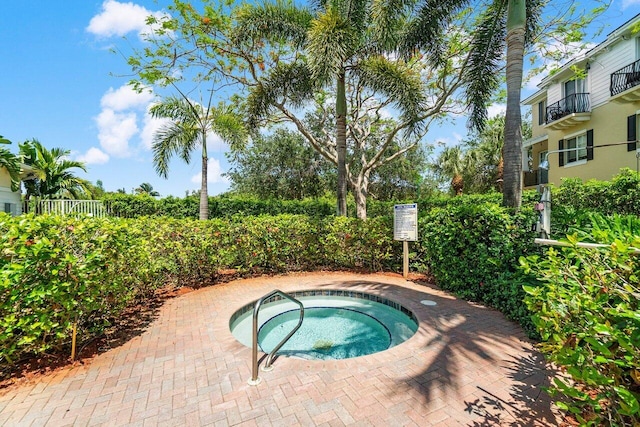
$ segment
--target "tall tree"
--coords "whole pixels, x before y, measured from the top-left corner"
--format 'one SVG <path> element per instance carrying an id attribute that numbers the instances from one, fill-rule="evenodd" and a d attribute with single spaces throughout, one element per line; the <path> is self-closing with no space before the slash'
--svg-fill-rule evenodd
<path id="1" fill-rule="evenodd" d="M 238 32 L 242 46 L 267 46 L 267 54 L 279 49 L 284 39 L 294 48 L 287 63 L 276 62 L 250 87 L 247 105 L 251 123 L 261 123 L 265 120 L 290 120 L 310 144 L 338 168 L 338 214 L 346 215 L 345 185 L 349 183 L 356 201 L 356 216 L 366 219 L 366 200 L 372 172 L 415 148 L 430 123 L 454 105 L 450 98 L 458 86 L 460 75 L 452 61 L 443 61 L 439 67 L 430 67 L 418 57 L 410 57 L 406 61 L 395 55 L 395 39 L 399 38 L 402 25 L 389 26 L 379 17 L 386 14 L 385 3 L 367 0 L 351 1 L 334 0 L 320 3 L 311 11 L 280 3 L 244 7 L 238 14 Z M 295 111 L 308 104 L 311 100 L 321 111 L 324 120 L 321 132 L 314 132 Z M 460 43 L 451 43 L 449 52 L 464 65 L 463 48 Z M 382 119 L 387 108 L 399 112 L 393 124 Z M 347 144 L 354 154 L 349 162 Z M 405 139 L 408 143 L 398 144 L 399 139 Z"/>
<path id="2" fill-rule="evenodd" d="M 467 95 L 471 109 L 470 124 L 479 131 L 483 128 L 487 118 L 487 105 L 500 83 L 499 71 L 503 65 L 501 61 L 506 47 L 506 68 L 507 102 L 505 127 L 503 204 L 518 209 L 521 203 L 522 187 L 522 146 L 520 102 L 525 44 L 532 40 L 539 22 L 540 12 L 546 0 L 492 0 L 484 11 L 480 13 L 471 44 L 471 57 L 466 75 L 467 83 Z M 443 61 L 441 33 L 447 31 L 450 23 L 458 12 L 470 4 L 471 0 L 426 0 L 419 9 L 419 17 L 409 29 L 403 42 L 405 50 L 421 49 L 427 52 L 433 64 Z"/>
<path id="3" fill-rule="evenodd" d="M 381 29 L 375 16 L 386 12 L 378 7 L 379 3 L 371 0 L 329 0 L 316 3 L 311 11 L 281 2 L 245 7 L 238 13 L 238 34 L 245 45 L 268 42 L 275 44 L 285 39 L 300 47 L 301 56 L 287 64 L 280 64 L 256 87 L 251 92 L 249 99 L 249 113 L 253 119 L 264 117 L 270 107 L 277 106 L 287 91 L 293 92 L 295 100 L 311 99 L 321 88 L 333 87 L 335 134 L 330 152 L 323 146 L 326 157 L 337 164 L 337 210 L 339 215 L 346 215 L 346 200 L 348 177 L 346 159 L 347 155 L 348 85 L 349 74 L 356 75 L 360 86 L 371 89 L 390 99 L 400 111 L 408 129 L 418 124 L 425 107 L 424 89 L 418 76 L 410 72 L 401 61 L 389 60 L 393 52 L 389 41 L 394 35 L 387 29 Z M 289 78 L 295 75 L 295 80 L 286 83 L 281 78 Z M 300 131 L 305 134 L 299 123 L 295 123 Z M 312 145 L 318 144 L 307 136 Z M 291 113 L 280 108 L 285 115 Z"/>
<path id="4" fill-rule="evenodd" d="M 464 36 L 458 32 L 445 35 L 447 59 L 436 67 L 426 68 L 420 57 L 399 58 L 396 53 L 397 42 L 411 14 L 405 9 L 396 13 L 383 2 L 371 0 L 333 0 L 316 4 L 310 10 L 288 3 L 244 4 L 235 8 L 224 3 L 205 0 L 200 11 L 186 1 L 175 0 L 169 8 L 171 15 L 149 19 L 159 30 L 149 39 L 147 47 L 130 57 L 129 62 L 138 78 L 133 85 L 159 84 L 193 75 L 201 82 L 210 79 L 229 86 L 224 92 L 235 94 L 234 103 L 242 105 L 249 116 L 248 127 L 253 131 L 283 121 L 291 122 L 314 149 L 336 166 L 340 175 L 338 213 L 346 213 L 344 198 L 346 191 L 342 176 L 349 184 L 349 166 L 347 162 L 347 144 L 356 140 L 358 130 L 353 117 L 367 121 L 366 111 L 382 116 L 391 111 L 399 123 L 390 130 L 376 153 L 359 163 L 365 167 L 354 176 L 354 196 L 361 201 L 357 214 L 366 218 L 366 186 L 373 170 L 397 159 L 412 147 L 431 121 L 439 119 L 450 110 L 461 111 L 452 99 L 459 85 L 466 59 Z M 319 103 L 332 109 L 330 120 L 322 133 L 313 133 L 305 123 L 305 113 Z M 365 95 L 358 99 L 370 101 L 363 107 L 357 104 L 355 114 L 349 104 L 353 90 Z M 395 144 L 405 136 L 411 136 L 412 144 Z M 362 134 L 359 142 L 365 144 L 372 140 Z M 360 129 L 366 131 L 369 125 L 377 126 L 374 120 Z M 398 147 L 400 152 L 391 153 L 392 147 Z"/>
<path id="5" fill-rule="evenodd" d="M 75 176 L 73 169 L 79 169 L 86 172 L 85 163 L 67 159 L 71 151 L 58 148 L 48 149 L 35 139 L 19 144 L 20 154 L 24 163 L 31 168 L 34 178 L 24 182 L 26 193 L 25 197 L 27 201 L 33 196 L 42 198 L 67 199 L 76 199 L 86 194 L 90 194 L 88 181 Z"/>
<path id="6" fill-rule="evenodd" d="M 185 163 L 190 163 L 192 152 L 199 146 L 201 151 L 201 167 L 202 175 L 201 180 L 199 217 L 202 221 L 208 219 L 208 170 L 207 138 L 210 133 L 214 132 L 233 146 L 242 143 L 245 137 L 245 132 L 242 122 L 230 108 L 222 105 L 216 107 L 211 105 L 212 91 L 206 106 L 191 100 L 185 96 L 179 97 L 169 97 L 151 107 L 150 112 L 153 117 L 171 119 L 155 133 L 152 146 L 154 157 L 154 165 L 157 172 L 162 178 L 168 178 L 169 162 L 174 155 L 178 155 Z"/>
<path id="7" fill-rule="evenodd" d="M 20 176 L 21 172 L 21 168 L 19 160 L 19 157 L 12 153 L 10 150 L 0 146 L 0 167 L 6 169 L 9 174 L 11 181 L 11 188 L 13 192 L 19 190 L 21 177 Z M 11 141 L 0 136 L 0 144 L 11 144 Z"/>
<path id="8" fill-rule="evenodd" d="M 562 4 L 545 0 L 489 0 L 478 14 L 476 29 L 472 32 L 471 57 L 466 75 L 466 92 L 471 110 L 470 125 L 480 131 L 487 120 L 487 106 L 501 83 L 501 70 L 506 66 L 506 113 L 503 154 L 504 166 L 503 205 L 517 209 L 521 206 L 522 186 L 522 142 L 520 101 L 523 76 L 523 62 L 526 49 L 536 41 L 542 45 L 546 38 L 555 38 L 565 43 L 579 41 L 584 34 L 583 29 L 600 13 L 608 7 L 606 0 L 589 12 L 576 7 L 573 0 L 566 1 Z M 437 64 L 443 60 L 442 35 L 451 30 L 451 24 L 459 12 L 470 5 L 476 8 L 484 4 L 469 0 L 427 0 L 418 4 L 417 11 L 418 18 L 412 22 L 401 44 L 404 51 L 412 51 L 417 48 L 426 52 L 431 62 Z M 561 12 L 542 17 L 543 8 L 549 4 Z"/>

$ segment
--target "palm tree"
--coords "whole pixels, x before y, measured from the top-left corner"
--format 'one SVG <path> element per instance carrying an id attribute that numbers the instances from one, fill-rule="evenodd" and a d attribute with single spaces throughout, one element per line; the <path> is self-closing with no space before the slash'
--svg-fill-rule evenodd
<path id="1" fill-rule="evenodd" d="M 158 118 L 166 118 L 172 120 L 156 131 L 152 147 L 154 155 L 154 163 L 157 173 L 164 178 L 168 178 L 169 161 L 174 155 L 178 155 L 185 163 L 190 163 L 192 152 L 199 146 L 201 150 L 202 173 L 200 197 L 199 217 L 202 221 L 208 219 L 208 207 L 207 168 L 208 164 L 207 145 L 207 135 L 213 131 L 233 146 L 239 145 L 245 139 L 246 133 L 240 119 L 227 107 L 221 105 L 217 108 L 210 105 L 212 92 L 206 107 L 189 99 L 184 94 L 181 98 L 172 96 L 153 106 L 150 110 L 152 116 Z"/>
<path id="2" fill-rule="evenodd" d="M 358 78 L 358 84 L 389 97 L 402 115 L 401 120 L 411 123 L 410 130 L 420 121 L 419 116 L 424 110 L 424 97 L 419 78 L 406 70 L 400 61 L 391 59 L 395 50 L 394 38 L 398 37 L 401 26 L 387 26 L 380 19 L 387 15 L 384 2 L 369 0 L 324 0 L 315 2 L 313 9 L 298 8 L 291 3 L 278 2 L 259 6 L 251 5 L 242 8 L 238 16 L 238 33 L 241 41 L 254 45 L 264 40 L 273 41 L 275 45 L 287 41 L 300 50 L 294 61 L 278 64 L 257 87 L 252 88 L 249 98 L 249 113 L 253 118 L 267 116 L 270 106 L 276 105 L 287 116 L 281 100 L 287 96 L 295 108 L 310 99 L 324 87 L 332 84 L 335 88 L 335 145 L 332 149 L 334 155 L 324 156 L 337 165 L 337 207 L 338 215 L 346 216 L 347 172 L 346 162 L 347 144 L 347 75 L 351 73 Z M 314 145 L 313 138 L 306 134 L 300 123 L 293 119 L 299 131 Z"/>
<path id="3" fill-rule="evenodd" d="M 9 174 L 11 181 L 11 187 L 12 191 L 16 191 L 19 189 L 21 177 L 20 178 L 21 170 L 20 163 L 18 157 L 9 150 L 3 147 L 4 148 L 0 148 L 0 168 L 6 169 Z M 12 142 L 0 136 L 0 144 L 10 144 Z"/>
<path id="4" fill-rule="evenodd" d="M 135 189 L 135 193 L 140 194 L 144 194 L 148 195 L 152 197 L 158 197 L 160 196 L 159 192 L 155 191 L 150 183 L 144 183 L 140 184 L 140 186 Z"/>
<path id="5" fill-rule="evenodd" d="M 482 129 L 487 118 L 486 107 L 490 98 L 499 85 L 498 72 L 502 65 L 501 59 L 506 47 L 506 74 L 507 98 L 504 146 L 503 150 L 504 170 L 503 205 L 517 209 L 521 206 L 522 186 L 522 145 L 520 99 L 522 82 L 524 50 L 527 43 L 531 41 L 545 0 L 494 0 L 479 17 L 477 27 L 473 34 L 470 63 L 467 75 L 468 82 L 467 93 L 471 110 L 471 125 L 478 129 Z M 433 62 L 438 63 L 443 60 L 440 37 L 457 12 L 470 4 L 470 0 L 426 0 L 420 8 L 417 19 L 409 29 L 403 43 L 404 50 L 421 49 L 425 50 Z"/>
<path id="6" fill-rule="evenodd" d="M 46 149 L 38 140 L 34 139 L 20 144 L 20 154 L 25 164 L 31 168 L 34 178 L 24 182 L 26 193 L 25 197 L 28 202 L 31 196 L 53 198 L 76 199 L 85 194 L 90 194 L 89 188 L 90 184 L 85 180 L 75 176 L 71 169 L 77 168 L 87 172 L 83 162 L 68 160 L 70 151 L 59 148 Z"/>
<path id="7" fill-rule="evenodd" d="M 434 166 L 439 173 L 450 178 L 451 180 L 450 185 L 456 196 L 459 196 L 463 194 L 464 186 L 464 181 L 463 174 L 465 170 L 466 163 L 466 159 L 460 147 L 458 146 L 451 147 L 446 147 L 439 156 L 437 162 Z"/>

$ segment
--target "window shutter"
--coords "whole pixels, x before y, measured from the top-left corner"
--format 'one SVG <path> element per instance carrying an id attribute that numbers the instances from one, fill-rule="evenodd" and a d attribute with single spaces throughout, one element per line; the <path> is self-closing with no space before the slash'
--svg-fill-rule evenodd
<path id="1" fill-rule="evenodd" d="M 559 167 L 563 167 L 564 165 L 564 152 L 560 151 L 559 154 Z M 564 140 L 560 139 L 558 143 L 558 148 L 559 150 L 563 150 L 564 148 Z"/>
<path id="2" fill-rule="evenodd" d="M 593 138 L 593 129 L 587 131 L 586 135 L 587 141 L 586 140 L 587 152 L 587 161 L 592 160 L 593 160 L 594 156 L 594 151 L 593 147 L 594 143 Z"/>
<path id="3" fill-rule="evenodd" d="M 636 132 L 636 115 L 632 115 L 627 117 L 627 141 L 632 141 L 627 144 L 627 151 L 636 151 L 636 141 L 635 143 L 637 137 Z"/>

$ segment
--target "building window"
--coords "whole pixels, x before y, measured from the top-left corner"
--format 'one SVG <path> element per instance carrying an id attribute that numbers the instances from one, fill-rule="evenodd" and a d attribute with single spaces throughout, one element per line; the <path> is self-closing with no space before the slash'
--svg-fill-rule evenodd
<path id="1" fill-rule="evenodd" d="M 546 100 L 544 100 L 538 103 L 538 125 L 542 125 L 546 123 L 546 109 L 547 105 Z"/>
<path id="2" fill-rule="evenodd" d="M 587 160 L 587 140 L 586 133 L 567 140 L 565 142 L 567 150 L 565 154 L 565 165 L 582 160 Z"/>

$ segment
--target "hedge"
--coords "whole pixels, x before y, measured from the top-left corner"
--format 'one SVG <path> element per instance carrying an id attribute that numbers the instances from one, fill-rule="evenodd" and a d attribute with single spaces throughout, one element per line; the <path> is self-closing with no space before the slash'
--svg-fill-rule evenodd
<path id="1" fill-rule="evenodd" d="M 241 273 L 282 272 L 323 268 L 357 268 L 374 270 L 394 268 L 399 258 L 399 245 L 394 243 L 390 232 L 391 218 L 377 218 L 365 222 L 352 218 L 327 217 L 323 219 L 297 215 L 242 217 L 201 221 L 188 219 L 148 218 L 131 219 L 111 218 L 105 219 L 26 215 L 14 218 L 1 213 L 0 220 L 0 366 L 3 370 L 26 356 L 69 347 L 72 325 L 77 324 L 84 340 L 97 336 L 118 317 L 131 301 L 144 298 L 160 286 L 170 283 L 197 287 L 214 282 L 221 270 L 234 269 Z"/>
<path id="2" fill-rule="evenodd" d="M 530 225 L 535 222 L 536 215 L 532 209 L 522 209 L 521 213 L 515 215 L 508 209 L 492 203 L 461 205 L 446 209 L 438 208 L 431 211 L 419 220 L 421 234 L 417 249 L 417 257 L 423 265 L 419 266 L 432 274 L 438 286 L 453 293 L 462 298 L 483 303 L 502 311 L 507 318 L 519 322 L 530 336 L 537 336 L 535 328 L 531 322 L 530 314 L 523 302 L 525 294 L 522 288 L 523 284 L 535 281 L 534 277 L 524 274 L 519 268 L 519 257 L 541 252 L 541 248 L 532 243 L 535 237 Z"/>

